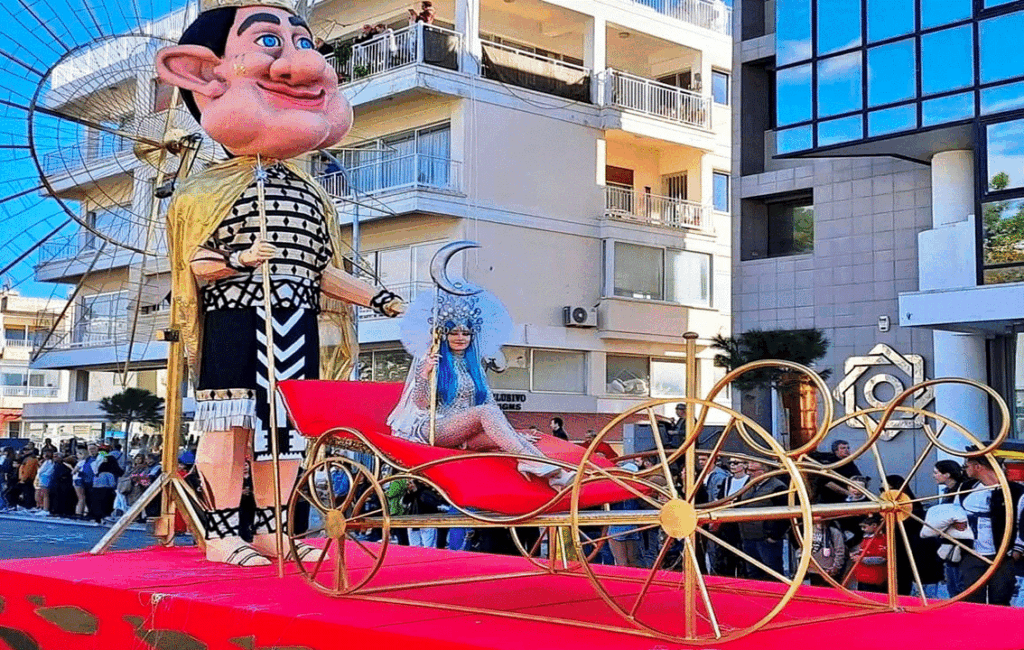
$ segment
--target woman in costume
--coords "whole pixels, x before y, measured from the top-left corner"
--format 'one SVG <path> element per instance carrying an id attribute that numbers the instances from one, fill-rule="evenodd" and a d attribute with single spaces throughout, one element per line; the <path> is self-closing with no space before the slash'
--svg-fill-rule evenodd
<path id="1" fill-rule="evenodd" d="M 434 421 L 434 444 L 441 447 L 465 449 L 476 452 L 497 451 L 524 456 L 545 457 L 530 438 L 512 428 L 495 401 L 486 380 L 483 360 L 496 365 L 495 359 L 502 359 L 500 347 L 508 338 L 512 324 L 507 312 L 493 295 L 483 291 L 471 296 L 440 295 L 437 306 L 432 293 L 423 293 L 414 301 L 402 323 L 402 343 L 415 360 L 410 369 L 402 399 L 387 421 L 396 436 L 426 444 L 430 443 L 432 375 L 436 371 L 437 388 Z M 521 473 L 546 478 L 552 487 L 561 488 L 573 480 L 575 473 L 542 461 L 519 460 L 518 468 Z"/>

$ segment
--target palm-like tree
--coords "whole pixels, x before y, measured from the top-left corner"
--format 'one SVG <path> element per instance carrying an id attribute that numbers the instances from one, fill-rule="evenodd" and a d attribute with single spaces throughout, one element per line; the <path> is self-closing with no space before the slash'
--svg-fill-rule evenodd
<path id="1" fill-rule="evenodd" d="M 776 330 L 754 330 L 728 337 L 718 335 L 712 339 L 712 348 L 722 351 L 714 359 L 715 365 L 731 371 L 753 361 L 776 359 L 798 363 L 809 367 L 824 357 L 830 344 L 823 331 L 818 329 Z M 791 447 L 799 447 L 813 436 L 817 426 L 817 392 L 806 376 L 777 369 L 762 369 L 744 373 L 734 384 L 741 390 L 774 387 L 779 389 L 783 402 L 789 413 Z M 825 380 L 831 375 L 831 369 L 823 369 L 817 373 Z"/>
<path id="2" fill-rule="evenodd" d="M 132 423 L 137 422 L 157 426 L 162 424 L 164 399 L 145 389 L 139 388 L 126 388 L 123 392 L 100 399 L 100 408 L 106 415 L 106 419 L 113 423 L 124 422 L 124 430 L 127 439 Z"/>

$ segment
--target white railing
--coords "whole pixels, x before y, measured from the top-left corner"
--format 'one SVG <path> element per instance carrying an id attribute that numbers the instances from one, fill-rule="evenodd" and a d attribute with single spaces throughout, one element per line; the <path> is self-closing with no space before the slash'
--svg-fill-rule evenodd
<path id="1" fill-rule="evenodd" d="M 29 348 L 36 346 L 36 341 L 29 339 L 4 339 L 2 344 L 6 347 Z"/>
<path id="2" fill-rule="evenodd" d="M 634 4 L 649 7 L 660 13 L 693 25 L 714 31 L 718 33 L 728 35 L 732 35 L 732 10 L 721 0 L 630 0 Z"/>
<path id="3" fill-rule="evenodd" d="M 414 153 L 400 156 L 388 157 L 350 167 L 346 172 L 337 172 L 320 176 L 319 181 L 330 195 L 341 198 L 401 189 L 429 189 L 445 191 L 459 191 L 461 163 L 450 158 Z"/>
<path id="4" fill-rule="evenodd" d="M 64 147 L 59 150 L 44 154 L 42 162 L 43 172 L 49 175 L 70 172 L 83 168 L 89 162 L 103 160 L 132 149 L 133 142 L 127 138 L 103 132 L 96 139 L 83 145 Z"/>
<path id="5" fill-rule="evenodd" d="M 711 210 L 709 206 L 690 201 L 638 192 L 634 190 L 608 186 L 605 190 L 605 217 L 638 222 L 650 225 L 655 225 L 686 229 L 710 230 L 711 224 L 710 218 Z"/>
<path id="6" fill-rule="evenodd" d="M 451 69 L 458 69 L 458 57 L 462 49 L 462 35 L 454 31 L 420 22 L 402 29 L 385 32 L 365 42 L 352 45 L 350 60 L 344 63 L 338 62 L 334 54 L 327 57 L 342 78 L 342 83 L 360 80 L 413 64 L 426 63 Z"/>
<path id="7" fill-rule="evenodd" d="M 20 386 L 2 386 L 0 389 L 0 394 L 6 397 L 22 397 L 45 398 L 55 398 L 60 396 L 60 387 L 42 387 Z"/>
<path id="8" fill-rule="evenodd" d="M 416 296 L 423 292 L 432 290 L 434 286 L 431 282 L 417 282 L 397 285 L 389 285 L 387 288 L 401 297 L 407 303 L 411 303 Z M 359 308 L 358 315 L 360 320 L 377 320 L 389 318 L 379 314 L 368 308 Z"/>
<path id="9" fill-rule="evenodd" d="M 677 122 L 691 125 L 706 129 L 711 129 L 711 98 L 702 96 L 695 92 L 615 70 L 610 69 L 606 71 L 606 104 Z"/>

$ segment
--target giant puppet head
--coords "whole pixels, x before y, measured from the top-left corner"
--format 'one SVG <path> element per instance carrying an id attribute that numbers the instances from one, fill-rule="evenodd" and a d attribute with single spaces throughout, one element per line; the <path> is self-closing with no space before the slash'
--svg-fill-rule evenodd
<path id="1" fill-rule="evenodd" d="M 186 104 L 208 135 L 234 155 L 261 155 L 268 158 L 285 159 L 338 143 L 353 123 L 351 107 L 339 90 L 337 74 L 316 49 L 308 24 L 293 11 L 290 0 L 201 0 L 202 12 L 183 34 L 178 45 L 164 48 L 157 55 L 157 74 L 163 82 L 180 87 Z"/>

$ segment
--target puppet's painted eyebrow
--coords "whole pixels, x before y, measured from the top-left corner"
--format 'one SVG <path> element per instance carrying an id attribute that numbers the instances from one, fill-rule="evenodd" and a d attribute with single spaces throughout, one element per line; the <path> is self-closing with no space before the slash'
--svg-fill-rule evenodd
<path id="1" fill-rule="evenodd" d="M 261 22 L 265 22 L 277 25 L 281 24 L 279 19 L 276 15 L 268 13 L 258 13 L 252 15 L 245 19 L 238 29 L 236 35 L 239 36 L 254 23 Z"/>
<path id="2" fill-rule="evenodd" d="M 302 18 L 298 16 L 293 15 L 289 17 L 289 22 L 292 26 L 301 27 L 312 33 L 308 25 Z"/>

